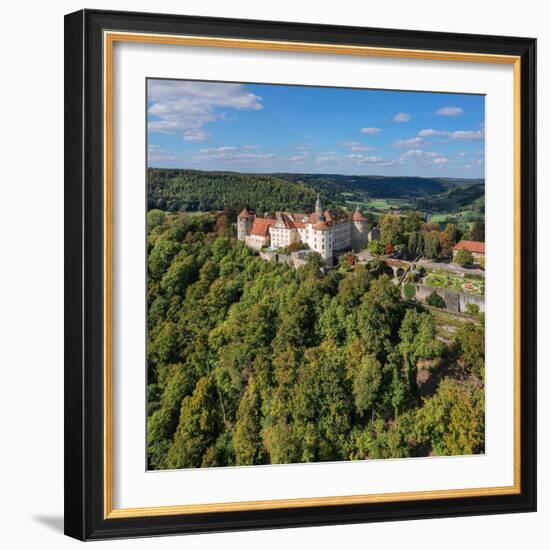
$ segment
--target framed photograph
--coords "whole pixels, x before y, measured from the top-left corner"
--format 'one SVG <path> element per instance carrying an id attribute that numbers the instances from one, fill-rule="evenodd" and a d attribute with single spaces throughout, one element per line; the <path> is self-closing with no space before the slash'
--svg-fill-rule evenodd
<path id="1" fill-rule="evenodd" d="M 536 442 L 535 39 L 86 10 L 65 16 L 65 171 L 66 283 L 65 308 L 65 531 L 81 540 L 534 511 L 536 507 Z"/>

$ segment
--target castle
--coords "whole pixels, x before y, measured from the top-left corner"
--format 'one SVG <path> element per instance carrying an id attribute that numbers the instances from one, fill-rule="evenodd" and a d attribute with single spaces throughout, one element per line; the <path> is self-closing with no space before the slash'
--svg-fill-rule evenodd
<path id="1" fill-rule="evenodd" d="M 323 210 L 319 194 L 315 204 L 315 210 L 312 214 L 281 212 L 277 212 L 260 217 L 245 207 L 237 219 L 238 239 L 243 241 L 252 249 L 259 250 L 266 245 L 272 248 L 282 248 L 287 247 L 293 243 L 303 243 L 308 245 L 311 250 L 318 252 L 325 261 L 330 265 L 335 252 L 351 248 L 359 250 L 367 246 L 369 229 L 367 219 L 363 216 L 358 207 L 351 218 L 340 211 Z"/>

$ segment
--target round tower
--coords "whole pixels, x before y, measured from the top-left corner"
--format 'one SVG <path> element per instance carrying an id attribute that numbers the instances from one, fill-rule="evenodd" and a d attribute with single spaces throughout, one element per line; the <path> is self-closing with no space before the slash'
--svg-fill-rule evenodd
<path id="1" fill-rule="evenodd" d="M 368 231 L 369 233 L 368 221 L 362 214 L 358 206 L 352 217 L 352 240 L 352 249 L 357 250 L 363 249 L 367 245 L 368 241 Z"/>
<path id="2" fill-rule="evenodd" d="M 332 262 L 333 250 L 333 239 L 332 228 L 326 223 L 324 214 L 320 213 L 319 220 L 313 227 L 316 242 L 316 246 L 314 246 L 314 250 L 320 254 L 322 258 L 326 261 L 329 266 Z"/>
<path id="3" fill-rule="evenodd" d="M 253 224 L 255 215 L 251 212 L 245 207 L 242 211 L 237 218 L 237 227 L 238 239 L 244 241 L 247 235 L 249 235 Z"/>

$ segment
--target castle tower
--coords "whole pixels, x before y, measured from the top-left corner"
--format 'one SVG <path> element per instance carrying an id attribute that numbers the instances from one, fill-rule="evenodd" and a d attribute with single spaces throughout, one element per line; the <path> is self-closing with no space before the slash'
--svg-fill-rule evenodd
<path id="1" fill-rule="evenodd" d="M 318 252 L 328 265 L 332 265 L 333 251 L 333 232 L 331 227 L 326 222 L 324 214 L 322 212 L 319 217 L 319 221 L 313 226 L 314 238 L 314 243 L 316 242 L 313 248 L 316 252 Z"/>
<path id="2" fill-rule="evenodd" d="M 352 248 L 357 251 L 363 249 L 367 245 L 368 241 L 368 231 L 369 233 L 368 221 L 362 214 L 358 206 L 352 216 L 351 239 Z"/>
<path id="3" fill-rule="evenodd" d="M 320 194 L 318 192 L 315 206 L 315 213 L 319 215 L 321 215 L 323 214 L 323 210 L 322 205 L 320 198 Z"/>
<path id="4" fill-rule="evenodd" d="M 250 235 L 250 233 L 254 220 L 255 216 L 254 212 L 250 212 L 246 206 L 242 211 L 237 218 L 237 227 L 238 239 L 245 242 L 246 236 Z"/>

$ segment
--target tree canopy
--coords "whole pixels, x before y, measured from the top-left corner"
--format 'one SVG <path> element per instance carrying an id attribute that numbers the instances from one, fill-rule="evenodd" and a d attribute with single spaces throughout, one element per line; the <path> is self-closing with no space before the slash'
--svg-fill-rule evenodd
<path id="1" fill-rule="evenodd" d="M 181 468 L 417 456 L 420 448 L 441 454 L 479 452 L 483 447 L 483 326 L 466 325 L 449 348 L 438 339 L 433 315 L 406 306 L 383 261 L 344 272 L 336 269 L 324 274 L 318 257 L 312 254 L 305 266 L 297 270 L 287 265 L 264 261 L 235 238 L 235 229 L 223 214 L 193 215 L 152 211 L 148 217 L 148 307 L 147 426 L 148 464 L 151 469 Z M 415 373 L 422 361 L 443 357 L 470 371 L 476 386 L 464 381 L 443 385 L 430 397 L 418 392 Z M 460 414 L 471 415 L 462 422 Z"/>

